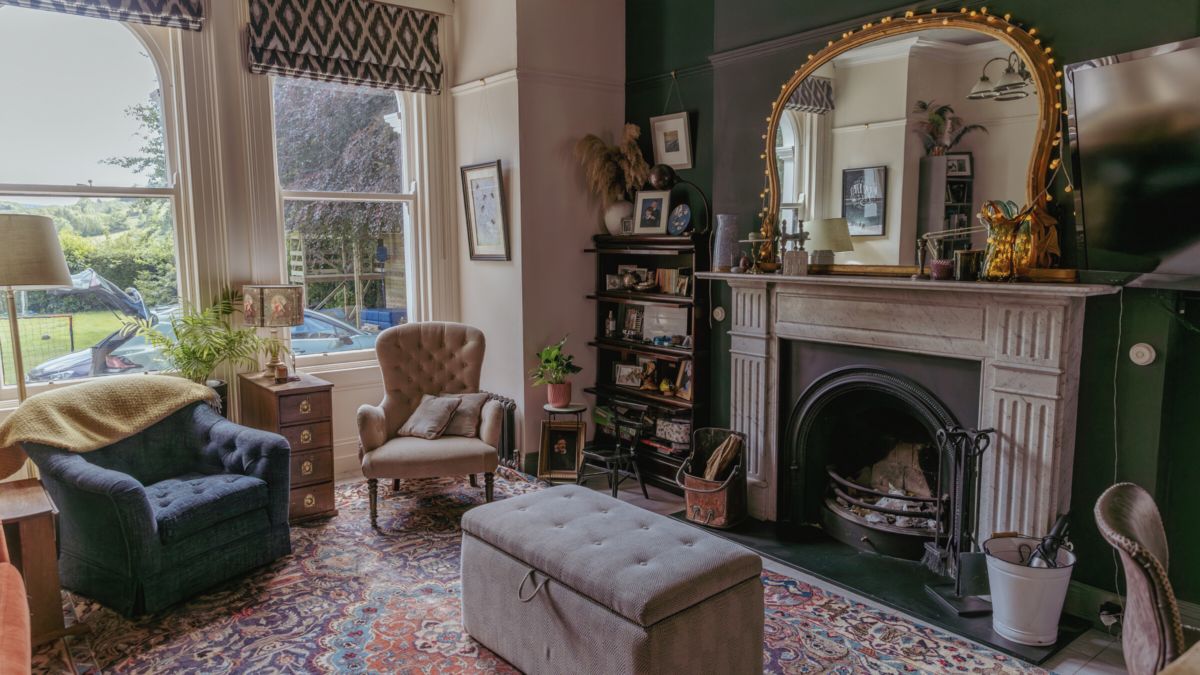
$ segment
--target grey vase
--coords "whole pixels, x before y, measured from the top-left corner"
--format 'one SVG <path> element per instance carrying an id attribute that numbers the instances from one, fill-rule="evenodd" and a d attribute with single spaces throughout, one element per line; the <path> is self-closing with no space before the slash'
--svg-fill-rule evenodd
<path id="1" fill-rule="evenodd" d="M 717 227 L 714 237 L 712 256 L 712 272 L 728 272 L 735 266 L 738 253 L 737 239 L 738 235 L 738 215 L 720 214 L 717 218 Z"/>

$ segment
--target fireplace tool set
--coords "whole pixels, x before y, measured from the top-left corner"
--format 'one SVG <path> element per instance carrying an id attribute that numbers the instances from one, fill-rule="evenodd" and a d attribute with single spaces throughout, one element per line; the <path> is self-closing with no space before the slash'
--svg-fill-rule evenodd
<path id="1" fill-rule="evenodd" d="M 950 454 L 954 463 L 949 487 L 943 486 L 942 471 L 938 477 L 938 495 L 946 495 L 945 487 L 953 491 L 954 500 L 951 513 L 939 508 L 938 516 L 939 524 L 934 540 L 925 544 L 926 552 L 921 561 L 937 574 L 948 574 L 954 581 L 927 585 L 925 589 L 960 616 L 982 616 L 992 613 L 991 605 L 977 596 L 989 593 L 985 554 L 972 532 L 974 519 L 971 505 L 976 502 L 978 491 L 978 459 L 989 447 L 994 429 L 976 430 L 955 425 L 936 431 L 936 440 L 943 455 Z M 948 528 L 942 526 L 948 516 L 950 520 Z"/>

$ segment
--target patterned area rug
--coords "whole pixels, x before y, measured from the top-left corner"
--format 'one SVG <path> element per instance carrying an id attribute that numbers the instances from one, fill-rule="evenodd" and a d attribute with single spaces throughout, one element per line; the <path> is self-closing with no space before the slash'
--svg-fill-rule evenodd
<path id="1" fill-rule="evenodd" d="M 64 594 L 64 608 L 69 624 L 82 619 L 92 627 L 92 634 L 43 646 L 35 653 L 34 674 L 77 675 L 105 673 L 148 674 L 396 673 L 402 675 L 517 673 L 515 669 L 465 634 L 459 622 L 459 584 L 460 518 L 466 510 L 482 502 L 482 490 L 470 487 L 465 478 L 403 481 L 397 494 L 380 484 L 380 532 L 369 527 L 365 482 L 338 487 L 339 517 L 292 528 L 293 555 L 222 585 L 160 614 L 131 621 L 77 594 Z M 1046 671 L 800 582 L 772 572 L 763 572 L 766 595 L 765 672 L 792 674 L 895 674 L 1046 675 Z M 496 498 L 507 498 L 547 487 L 518 473 L 502 470 L 495 483 Z"/>

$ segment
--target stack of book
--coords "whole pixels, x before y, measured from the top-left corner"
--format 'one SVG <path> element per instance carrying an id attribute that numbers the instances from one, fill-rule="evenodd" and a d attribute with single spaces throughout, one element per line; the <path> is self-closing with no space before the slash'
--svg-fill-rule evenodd
<path id="1" fill-rule="evenodd" d="M 692 268 L 680 268 L 676 269 L 668 268 L 661 268 L 656 271 L 656 279 L 658 286 L 662 293 L 677 295 L 688 295 L 690 287 L 692 272 Z"/>

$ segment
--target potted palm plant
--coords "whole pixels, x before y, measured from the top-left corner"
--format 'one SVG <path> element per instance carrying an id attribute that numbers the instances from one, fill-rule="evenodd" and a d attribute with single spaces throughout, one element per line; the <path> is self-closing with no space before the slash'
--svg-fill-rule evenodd
<path id="1" fill-rule="evenodd" d="M 966 134 L 976 131 L 989 132 L 984 126 L 978 124 L 966 125 L 960 117 L 955 116 L 953 108 L 949 105 L 938 105 L 931 99 L 929 102 L 917 101 L 912 111 L 921 117 L 915 124 L 914 132 L 921 138 L 928 156 L 941 156 L 960 142 Z"/>
<path id="2" fill-rule="evenodd" d="M 535 380 L 533 387 L 544 383 L 548 385 L 548 403 L 554 408 L 564 408 L 570 405 L 572 400 L 571 383 L 565 380 L 568 375 L 580 372 L 582 368 L 573 364 L 573 355 L 563 355 L 562 348 L 570 334 L 558 343 L 535 353 L 540 361 L 540 365 L 530 371 L 530 378 Z"/>
<path id="3" fill-rule="evenodd" d="M 181 298 L 179 311 L 169 316 L 170 332 L 163 330 L 161 324 L 139 319 L 131 320 L 124 325 L 126 333 L 144 336 L 148 344 L 158 349 L 167 369 L 195 382 L 212 387 L 221 395 L 223 411 L 227 400 L 227 382 L 210 379 L 214 370 L 224 361 L 253 368 L 258 367 L 258 354 L 288 352 L 286 345 L 275 339 L 262 337 L 252 328 L 234 328 L 232 315 L 241 311 L 243 301 L 241 292 L 235 289 L 225 289 L 209 308 L 201 309 Z"/>

